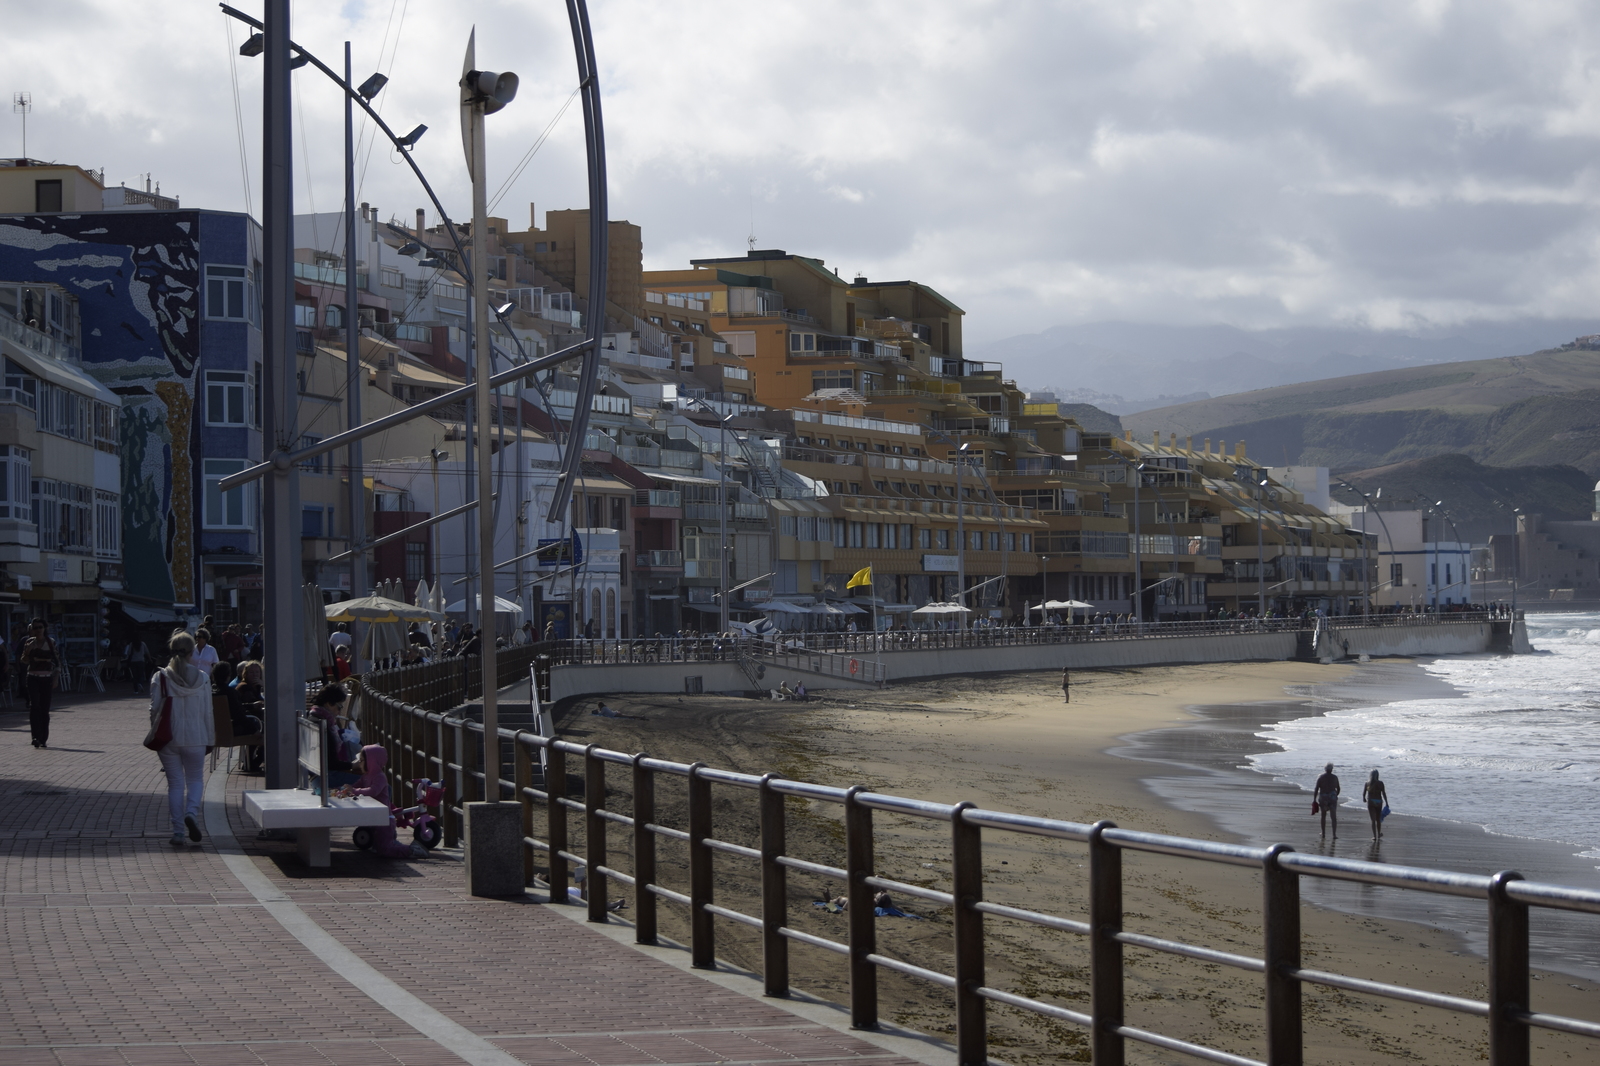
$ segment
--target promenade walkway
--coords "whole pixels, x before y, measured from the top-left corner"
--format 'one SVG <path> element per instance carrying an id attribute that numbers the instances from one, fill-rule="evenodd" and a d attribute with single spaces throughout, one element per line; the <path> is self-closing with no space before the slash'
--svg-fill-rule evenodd
<path id="1" fill-rule="evenodd" d="M 208 789 L 206 841 L 180 849 L 170 847 L 164 781 L 155 757 L 141 747 L 147 703 L 111 694 L 61 699 L 46 750 L 32 749 L 24 710 L 0 711 L 0 937 L 0 1061 L 12 1066 L 336 1064 L 594 1064 L 600 1066 L 729 1064 L 906 1066 L 953 1061 L 953 1055 L 908 1039 L 846 1032 L 838 1010 L 754 998 L 759 985 L 728 973 L 688 971 L 683 951 L 637 948 L 560 908 L 466 896 L 458 855 L 442 850 L 424 862 L 390 862 L 358 852 L 336 834 L 331 869 L 299 868 L 290 843 L 258 842 L 238 814 L 238 792 L 262 779 L 214 774 Z"/>

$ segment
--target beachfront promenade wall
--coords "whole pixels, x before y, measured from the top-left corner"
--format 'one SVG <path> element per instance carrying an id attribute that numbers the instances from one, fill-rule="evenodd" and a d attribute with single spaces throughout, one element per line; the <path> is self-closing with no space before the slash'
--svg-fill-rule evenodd
<path id="1" fill-rule="evenodd" d="M 1262 630 L 1248 623 L 1190 623 L 1146 625 L 1137 633 L 1116 629 L 997 630 L 923 634 L 842 634 L 796 638 L 780 635 L 781 646 L 766 642 L 725 643 L 709 639 L 575 642 L 558 653 L 550 674 L 549 696 L 553 701 L 611 693 L 747 692 L 803 683 L 813 690 L 857 688 L 874 671 L 890 682 L 941 677 L 1048 670 L 1129 667 L 1163 664 L 1290 660 L 1298 657 L 1326 661 L 1362 656 L 1416 656 L 1483 653 L 1496 650 L 1514 624 L 1521 634 L 1521 621 L 1467 615 L 1434 620 L 1347 619 L 1307 624 L 1279 621 Z M 803 668 L 808 654 L 823 655 L 859 668 L 822 676 Z"/>

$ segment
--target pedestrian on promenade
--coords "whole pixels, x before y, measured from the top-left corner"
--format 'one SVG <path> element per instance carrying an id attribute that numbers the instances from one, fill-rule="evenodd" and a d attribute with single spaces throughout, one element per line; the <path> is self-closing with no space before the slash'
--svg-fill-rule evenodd
<path id="1" fill-rule="evenodd" d="M 346 623 L 338 623 L 335 631 L 329 636 L 330 653 L 336 654 L 339 647 L 353 647 L 353 638 Z"/>
<path id="2" fill-rule="evenodd" d="M 1062 672 L 1061 685 L 1064 697 L 1064 702 L 1070 704 L 1070 668 L 1064 667 Z"/>
<path id="3" fill-rule="evenodd" d="M 1339 795 L 1341 790 L 1339 779 L 1333 772 L 1333 763 L 1325 764 L 1325 771 L 1317 780 L 1314 787 L 1314 792 L 1321 815 L 1322 836 L 1327 837 L 1328 822 L 1331 816 L 1333 826 L 1333 837 L 1337 840 L 1337 812 Z"/>
<path id="4" fill-rule="evenodd" d="M 217 649 L 211 642 L 211 632 L 203 626 L 194 633 L 195 647 L 191 660 L 196 667 L 210 675 L 218 664 L 220 660 Z"/>
<path id="5" fill-rule="evenodd" d="M 53 639 L 49 637 L 43 619 L 35 618 L 29 625 L 29 634 L 19 657 L 25 672 L 26 697 L 30 715 L 30 726 L 33 746 L 37 749 L 46 748 L 49 735 L 51 700 L 59 666 L 57 647 Z"/>
<path id="6" fill-rule="evenodd" d="M 215 742 L 211 677 L 192 663 L 196 640 L 188 632 L 178 631 L 169 640 L 170 664 L 158 671 L 151 687 L 150 730 L 147 740 L 153 739 L 164 709 L 170 700 L 171 739 L 156 751 L 168 782 L 168 801 L 172 830 L 171 845 L 182 848 L 185 838 L 198 843 L 203 837 L 198 823 L 204 787 L 204 760 L 207 751 Z"/>
<path id="7" fill-rule="evenodd" d="M 1370 780 L 1363 785 L 1363 798 L 1366 803 L 1374 839 L 1382 836 L 1381 827 L 1384 811 L 1387 805 L 1386 785 L 1379 779 L 1379 770 L 1371 771 Z"/>

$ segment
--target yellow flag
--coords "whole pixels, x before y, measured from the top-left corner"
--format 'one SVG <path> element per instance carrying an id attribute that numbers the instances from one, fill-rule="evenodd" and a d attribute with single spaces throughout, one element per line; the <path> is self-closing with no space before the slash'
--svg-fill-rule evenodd
<path id="1" fill-rule="evenodd" d="M 870 565 L 856 572 L 847 583 L 847 589 L 862 586 L 871 586 L 872 582 L 872 569 Z"/>

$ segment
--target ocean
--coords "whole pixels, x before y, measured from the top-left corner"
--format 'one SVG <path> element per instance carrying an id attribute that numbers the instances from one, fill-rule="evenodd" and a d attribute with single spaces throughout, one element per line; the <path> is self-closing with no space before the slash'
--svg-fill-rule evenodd
<path id="1" fill-rule="evenodd" d="M 1164 802 L 1208 816 L 1229 834 L 1249 844 L 1287 843 L 1298 850 L 1385 863 L 1485 874 L 1512 868 L 1531 879 L 1600 889 L 1600 818 L 1594 814 L 1600 771 L 1600 620 L 1597 614 L 1529 614 L 1527 629 L 1536 654 L 1377 661 L 1358 665 L 1345 680 L 1308 686 L 1278 703 L 1196 706 L 1200 719 L 1187 726 L 1132 735 L 1116 754 L 1161 767 L 1141 780 Z M 1416 921 L 1459 936 L 1468 950 L 1484 952 L 1487 916 L 1483 903 L 1437 895 L 1304 878 L 1301 887 L 1305 901 L 1352 913 Z M 1532 949 L 1536 965 L 1600 981 L 1600 918 L 1534 910 Z M 1343 784 L 1338 839 L 1323 839 L 1311 811 L 1311 786 L 1329 761 Z M 1360 788 L 1374 768 L 1387 784 L 1392 812 L 1380 841 L 1372 840 Z"/>
<path id="2" fill-rule="evenodd" d="M 1491 834 L 1557 842 L 1587 859 L 1600 860 L 1600 820 L 1595 813 L 1596 790 L 1600 783 L 1600 614 L 1527 616 L 1533 655 L 1445 657 L 1421 663 L 1426 673 L 1455 691 L 1363 707 L 1336 708 L 1324 714 L 1276 722 L 1257 735 L 1278 748 L 1250 756 L 1249 768 L 1308 790 L 1326 762 L 1333 762 L 1341 781 L 1349 834 L 1370 837 L 1360 792 L 1371 770 L 1377 769 L 1387 786 L 1392 811 L 1481 827 Z"/>

